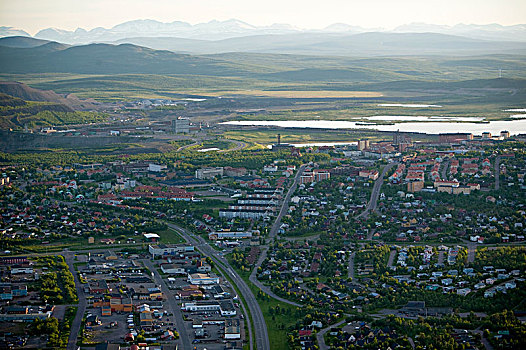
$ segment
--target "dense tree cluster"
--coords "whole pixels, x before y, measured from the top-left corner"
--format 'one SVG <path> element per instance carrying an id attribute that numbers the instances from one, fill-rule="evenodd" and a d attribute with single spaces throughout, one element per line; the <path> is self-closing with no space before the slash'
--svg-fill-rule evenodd
<path id="1" fill-rule="evenodd" d="M 40 293 L 41 299 L 51 304 L 62 304 L 73 303 L 78 300 L 73 276 L 64 260 L 63 256 L 49 256 L 36 258 L 38 264 L 42 264 L 46 267 L 51 270 L 51 272 L 43 273 L 40 277 L 37 283 L 38 284 L 37 288 Z"/>

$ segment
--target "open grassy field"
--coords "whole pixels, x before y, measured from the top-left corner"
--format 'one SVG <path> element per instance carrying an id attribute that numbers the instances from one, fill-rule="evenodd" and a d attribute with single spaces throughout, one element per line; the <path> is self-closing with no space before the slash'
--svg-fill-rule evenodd
<path id="1" fill-rule="evenodd" d="M 73 93 L 80 98 L 93 98 L 99 101 L 113 101 L 132 100 L 148 98 L 154 99 L 159 98 L 176 98 L 189 95 L 212 96 L 219 91 L 231 91 L 251 89 L 265 89 L 278 86 L 277 83 L 268 82 L 246 77 L 225 77 L 190 75 L 127 74 L 102 75 L 84 74 L 54 73 L 10 74 L 0 73 L 0 80 L 17 81 L 28 84 L 32 87 L 44 90 L 52 90 L 58 93 L 68 94 Z"/>
<path id="2" fill-rule="evenodd" d="M 484 72 L 479 75 L 467 76 L 455 75 L 455 79 L 442 74 L 440 69 L 430 72 L 426 70 L 434 68 L 425 66 L 416 68 L 414 76 L 400 77 L 400 80 L 346 80 L 336 81 L 308 80 L 309 74 L 302 80 L 273 80 L 264 76 L 254 75 L 223 76 L 172 74 L 114 74 L 110 75 L 67 73 L 33 73 L 21 74 L 0 72 L 0 80 L 19 81 L 39 89 L 50 90 L 63 94 L 74 93 L 81 98 L 94 98 L 101 101 L 126 100 L 145 98 L 174 98 L 191 95 L 208 96 L 229 96 L 233 95 L 253 97 L 307 99 L 322 98 L 341 99 L 378 98 L 383 100 L 399 98 L 405 101 L 413 98 L 419 101 L 427 100 L 431 103 L 439 100 L 455 102 L 476 103 L 493 102 L 517 102 L 524 101 L 525 82 L 518 70 L 512 75 L 513 79 L 493 79 L 494 75 Z"/>
<path id="3" fill-rule="evenodd" d="M 270 110 L 260 113 L 238 113 L 233 120 L 330 120 L 353 121 L 368 121 L 366 117 L 381 116 L 416 116 L 439 117 L 467 117 L 484 118 L 488 120 L 501 120 L 510 119 L 510 116 L 517 113 L 504 111 L 510 108 L 525 108 L 520 103 L 509 101 L 494 102 L 474 101 L 459 102 L 451 99 L 433 97 L 429 99 L 414 99 L 408 100 L 391 99 L 387 103 L 415 103 L 436 104 L 442 107 L 418 108 L 390 107 L 378 106 L 386 102 L 385 100 L 359 101 L 335 103 L 327 102 L 323 108 L 306 109 L 302 108 L 287 108 Z M 383 123 L 377 119 L 375 123 Z"/>
<path id="4" fill-rule="evenodd" d="M 166 230 L 158 232 L 161 242 L 167 244 L 178 244 L 187 242 L 180 236 L 180 235 L 177 231 L 173 229 L 168 227 Z"/>
<path id="5" fill-rule="evenodd" d="M 290 98 L 294 99 L 301 98 L 311 99 L 324 98 L 362 98 L 381 97 L 384 95 L 380 92 L 368 91 L 347 91 L 325 90 L 236 90 L 232 90 L 228 91 L 219 91 L 206 94 L 212 96 L 244 95 L 251 96 L 258 96 L 278 98 Z"/>
<path id="6" fill-rule="evenodd" d="M 277 142 L 277 134 L 281 133 L 281 142 L 286 143 L 300 143 L 333 142 L 353 142 L 365 137 L 371 140 L 378 141 L 389 137 L 377 134 L 379 133 L 354 131 L 350 132 L 341 131 L 329 132 L 319 132 L 315 130 L 265 130 L 259 129 L 257 130 L 230 130 L 225 132 L 224 135 L 227 138 L 265 145 L 273 144 Z"/>

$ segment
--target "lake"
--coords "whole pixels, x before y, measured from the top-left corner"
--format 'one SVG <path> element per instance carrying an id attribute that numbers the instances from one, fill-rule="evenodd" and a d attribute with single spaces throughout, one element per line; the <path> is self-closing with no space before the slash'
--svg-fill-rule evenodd
<path id="1" fill-rule="evenodd" d="M 420 104 L 402 104 L 394 103 L 391 103 L 387 104 L 379 104 L 376 106 L 383 107 L 393 107 L 412 108 L 442 108 L 442 106 L 440 105 Z"/>
<path id="2" fill-rule="evenodd" d="M 268 121 L 232 121 L 221 123 L 226 125 L 259 126 L 273 126 L 291 128 L 306 128 L 329 129 L 360 129 L 386 131 L 414 132 L 431 134 L 448 133 L 456 133 L 460 132 L 467 133 L 472 133 L 476 135 L 480 135 L 484 132 L 490 132 L 493 134 L 497 134 L 504 130 L 509 131 L 511 135 L 526 133 L 526 119 L 516 119 L 509 121 L 492 121 L 485 123 L 451 122 L 417 122 L 395 123 L 392 125 L 357 125 L 357 122 L 351 121 L 317 120 L 310 120 Z"/>
<path id="3" fill-rule="evenodd" d="M 380 115 L 376 116 L 365 117 L 364 119 L 376 121 L 435 121 L 440 122 L 444 121 L 451 122 L 480 122 L 484 121 L 484 117 L 464 117 L 432 116 L 397 116 L 387 115 L 383 116 Z"/>
<path id="4" fill-rule="evenodd" d="M 300 148 L 305 147 L 312 147 L 333 146 L 342 146 L 351 145 L 355 145 L 359 144 L 355 141 L 353 142 L 323 142 L 303 143 L 290 143 L 290 145 Z M 272 146 L 273 145 L 269 145 L 266 147 L 271 148 Z"/>

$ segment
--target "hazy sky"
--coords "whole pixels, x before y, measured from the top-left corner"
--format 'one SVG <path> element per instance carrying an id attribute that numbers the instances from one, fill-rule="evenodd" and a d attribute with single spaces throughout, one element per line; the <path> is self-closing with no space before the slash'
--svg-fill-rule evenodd
<path id="1" fill-rule="evenodd" d="M 234 18 L 256 25 L 269 25 L 273 23 L 287 23 L 303 28 L 321 28 L 333 23 L 339 22 L 366 27 L 381 27 L 389 29 L 402 24 L 417 22 L 452 25 L 457 23 L 478 24 L 499 23 L 505 25 L 526 23 L 526 0 L 130 0 L 0 0 L 0 26 L 11 26 L 24 29 L 32 34 L 43 28 L 52 27 L 71 30 L 80 27 L 87 29 L 98 27 L 108 28 L 125 21 L 137 19 L 155 19 L 163 22 L 184 21 L 194 24 L 214 19 L 223 20 Z"/>

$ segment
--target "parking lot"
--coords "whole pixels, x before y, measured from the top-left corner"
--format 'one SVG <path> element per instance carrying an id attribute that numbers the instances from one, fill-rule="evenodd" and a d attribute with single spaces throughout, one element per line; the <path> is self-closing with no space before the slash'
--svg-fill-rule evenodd
<path id="1" fill-rule="evenodd" d="M 96 342 L 103 342 L 107 341 L 111 343 L 119 343 L 123 342 L 125 333 L 128 333 L 127 323 L 127 319 L 128 313 L 121 313 L 123 314 L 114 313 L 110 316 L 101 316 L 101 312 L 99 308 L 93 309 L 89 308 L 89 313 L 99 316 L 100 321 L 102 322 L 101 325 L 95 326 L 91 326 L 92 330 L 92 340 Z"/>

